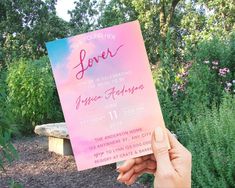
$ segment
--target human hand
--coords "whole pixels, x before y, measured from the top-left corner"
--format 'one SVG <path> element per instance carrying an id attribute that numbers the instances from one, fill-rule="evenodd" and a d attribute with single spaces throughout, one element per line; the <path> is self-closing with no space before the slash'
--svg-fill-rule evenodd
<path id="1" fill-rule="evenodd" d="M 156 170 L 156 161 L 153 153 L 149 155 L 143 156 L 132 159 L 127 160 L 119 167 L 117 169 L 120 173 L 117 179 L 117 180 L 126 184 L 129 185 L 133 184 L 140 175 L 144 173 L 154 174 Z"/>
<path id="2" fill-rule="evenodd" d="M 145 172 L 145 170 L 138 170 L 141 169 L 146 169 L 151 173 L 155 172 L 154 187 L 165 188 L 187 188 L 191 187 L 191 153 L 182 145 L 178 141 L 170 132 L 170 131 L 166 129 L 166 134 L 164 134 L 164 130 L 161 128 L 156 128 L 152 135 L 152 143 L 151 141 L 152 148 L 154 154 L 127 160 L 123 165 L 118 168 L 120 174 L 118 177 L 118 181 L 125 183 L 129 185 L 135 182 L 138 176 Z M 170 144 L 171 149 L 168 150 L 168 139 Z M 155 165 L 152 164 L 152 161 L 155 162 Z M 147 162 L 150 158 L 151 162 Z M 145 162 L 144 161 L 144 159 L 148 160 Z M 157 167 L 157 169 L 152 169 Z"/>

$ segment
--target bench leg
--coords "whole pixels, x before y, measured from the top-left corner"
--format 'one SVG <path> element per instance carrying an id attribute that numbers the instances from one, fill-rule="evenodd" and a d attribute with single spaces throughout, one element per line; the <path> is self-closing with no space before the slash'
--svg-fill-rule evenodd
<path id="1" fill-rule="evenodd" d="M 69 155 L 73 155 L 73 154 L 70 141 L 69 139 L 65 139 L 52 137 L 48 137 L 48 139 L 49 151 L 54 152 L 56 153 L 64 156 Z"/>

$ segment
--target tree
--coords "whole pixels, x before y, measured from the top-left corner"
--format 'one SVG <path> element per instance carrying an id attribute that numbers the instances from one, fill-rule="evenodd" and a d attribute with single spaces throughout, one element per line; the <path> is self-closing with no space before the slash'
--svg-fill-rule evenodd
<path id="1" fill-rule="evenodd" d="M 23 57 L 35 59 L 45 54 L 46 53 L 45 46 L 45 42 L 51 40 L 67 36 L 68 30 L 68 26 L 66 22 L 56 16 L 55 5 L 55 0 L 45 0 L 47 1 L 39 0 L 34 1 L 26 0 L 11 0 L 13 1 L 2 0 L 0 3 L 1 10 L 0 15 L 0 38 L 2 53 L 0 56 L 0 60 L 3 64 L 3 62 L 10 61 L 15 58 Z"/>
<path id="2" fill-rule="evenodd" d="M 180 0 L 170 0 L 172 1 L 166 0 L 161 0 L 159 1 L 160 9 L 159 15 L 160 27 L 160 33 L 162 40 L 163 45 L 165 45 L 167 33 L 169 29 L 170 25 L 172 22 L 173 17 L 176 7 Z"/>
<path id="3" fill-rule="evenodd" d="M 203 41 L 211 40 L 214 38 L 228 39 L 231 33 L 235 31 L 235 6 L 233 0 L 211 0 L 201 1 L 203 0 L 193 1 L 186 2 L 182 2 L 181 11 L 185 15 L 182 17 L 180 26 L 183 39 L 185 44 L 185 48 L 189 50 L 196 49 L 197 44 Z"/>
<path id="4" fill-rule="evenodd" d="M 122 2 L 122 0 L 111 0 L 107 5 L 105 1 L 104 1 L 100 4 L 100 8 L 99 9 L 100 15 L 98 19 L 98 28 L 110 27 L 111 26 L 116 25 L 137 19 L 137 15 L 138 15 L 134 8 L 131 4 L 130 2 Z"/>
<path id="5" fill-rule="evenodd" d="M 175 12 L 176 7 L 180 0 L 162 0 L 158 1 L 148 0 L 111 0 L 104 8 L 98 23 L 102 26 L 111 26 L 111 25 L 138 19 L 141 24 L 143 36 L 145 41 L 145 45 L 150 58 L 151 63 L 155 64 L 158 60 L 159 56 L 159 49 L 161 43 L 163 48 L 165 48 L 166 39 L 167 33 L 169 29 L 173 22 L 173 16 Z"/>
<path id="6" fill-rule="evenodd" d="M 75 8 L 71 11 L 69 11 L 69 13 L 71 17 L 70 21 L 70 25 L 72 32 L 73 35 L 86 32 L 91 31 L 96 28 L 96 22 L 98 14 L 97 8 L 98 10 L 98 5 L 97 1 L 91 0 L 81 0 L 75 2 Z"/>

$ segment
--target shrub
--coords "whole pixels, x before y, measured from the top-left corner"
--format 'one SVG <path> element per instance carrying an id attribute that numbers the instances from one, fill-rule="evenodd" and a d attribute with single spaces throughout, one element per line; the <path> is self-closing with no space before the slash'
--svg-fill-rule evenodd
<path id="1" fill-rule="evenodd" d="M 235 35 L 232 35 L 230 41 L 223 41 L 216 39 L 199 44 L 197 51 L 192 58 L 192 61 L 180 64 L 176 67 L 173 63 L 172 59 L 167 62 L 168 67 L 163 67 L 163 70 L 159 69 L 155 79 L 161 83 L 157 82 L 158 94 L 164 117 L 165 123 L 170 130 L 176 130 L 183 144 L 190 149 L 193 155 L 193 187 L 235 187 L 235 181 L 235 150 L 234 146 L 235 130 L 235 101 L 231 94 L 235 94 L 235 64 L 234 60 L 235 50 Z M 170 73 L 170 69 L 177 70 L 175 75 Z M 152 176 L 146 176 L 142 179 L 152 178 Z M 223 100 L 224 92 L 226 97 Z M 172 78 L 174 75 L 174 81 Z"/>
<path id="2" fill-rule="evenodd" d="M 17 151 L 16 150 L 12 144 L 11 141 L 11 134 L 12 130 L 11 130 L 7 121 L 1 117 L 0 120 L 0 171 L 3 170 L 4 170 L 4 162 L 8 161 L 10 163 L 16 158 L 18 157 Z"/>
<path id="3" fill-rule="evenodd" d="M 8 97 L 9 103 L 8 107 L 12 112 L 14 116 L 14 122 L 21 126 L 18 126 L 22 133 L 32 132 L 33 128 L 36 124 L 44 123 L 53 121 L 63 120 L 63 118 L 59 103 L 59 102 L 49 64 L 48 58 L 42 57 L 41 59 L 33 61 L 27 60 L 22 59 L 17 62 L 10 64 L 8 68 L 7 84 L 8 86 Z"/>
<path id="4" fill-rule="evenodd" d="M 0 110 L 0 171 L 3 170 L 4 170 L 4 163 L 5 161 L 12 162 L 14 158 L 18 157 L 17 156 L 17 153 L 15 149 L 11 143 L 11 134 L 13 130 L 13 127 L 10 126 L 10 119 L 6 110 L 6 99 L 7 101 L 6 92 L 6 85 L 5 80 L 6 74 L 6 70 L 0 67 L 0 105 L 1 103 Z"/>
<path id="5" fill-rule="evenodd" d="M 175 124 L 186 118 L 194 119 L 199 113 L 203 112 L 205 108 L 211 108 L 211 106 L 214 102 L 219 108 L 221 101 L 223 90 L 230 93 L 235 93 L 235 85 L 233 84 L 235 76 L 235 62 L 234 58 L 235 52 L 235 35 L 231 35 L 230 40 L 224 40 L 214 39 L 209 41 L 205 41 L 199 44 L 197 52 L 194 55 L 193 60 L 186 63 L 182 63 L 178 68 L 175 78 L 174 82 L 171 87 L 172 91 L 173 98 L 170 98 L 172 104 L 167 106 L 174 110 L 174 112 L 168 112 L 166 116 L 170 116 L 171 121 L 170 124 L 170 129 Z M 163 95 L 163 101 L 170 97 L 166 95 Z M 165 111 L 165 108 L 162 109 Z"/>
<path id="6" fill-rule="evenodd" d="M 232 92 L 232 88 L 229 86 L 232 80 L 235 76 L 235 33 L 231 34 L 231 35 L 229 40 L 220 40 L 216 38 L 213 38 L 215 39 L 209 41 L 205 41 L 199 44 L 197 53 L 195 55 L 197 62 L 204 63 L 206 64 L 215 75 L 215 79 L 221 83 L 225 90 Z"/>
<path id="7" fill-rule="evenodd" d="M 207 61 L 211 62 L 215 61 L 215 60 L 219 62 L 219 66 L 222 67 L 227 67 L 234 71 L 235 69 L 234 65 L 235 61 L 234 57 L 235 53 L 235 33 L 231 34 L 231 35 L 229 40 L 222 40 L 217 38 L 211 39 L 213 40 L 205 41 L 201 42 L 198 46 L 197 53 L 195 54 L 196 60 L 202 62 L 207 60 Z"/>
<path id="8" fill-rule="evenodd" d="M 211 110 L 204 111 L 204 115 L 198 115 L 195 122 L 187 121 L 182 123 L 179 129 L 178 134 L 182 143 L 192 152 L 193 160 L 193 170 L 192 177 L 193 187 L 212 187 L 216 188 L 229 187 L 235 187 L 235 147 L 235 115 L 235 99 L 233 96 L 225 95 L 225 96 L 219 110 L 215 107 Z"/>
<path id="9" fill-rule="evenodd" d="M 160 61 L 157 68 L 158 69 L 153 72 L 153 75 L 156 86 L 161 107 L 163 115 L 166 125 L 172 129 L 174 129 L 175 128 L 174 123 L 177 112 L 177 107 L 174 101 L 172 92 L 171 87 L 174 82 L 175 76 L 176 75 L 175 71 L 180 61 L 181 57 L 177 54 L 177 49 L 176 51 L 175 46 L 171 37 L 172 33 L 168 32 L 167 35 L 165 46 L 160 46 L 160 51 L 159 49 L 160 57 Z"/>
<path id="10" fill-rule="evenodd" d="M 178 99 L 176 97 L 176 101 L 178 106 L 179 111 L 178 115 L 182 116 L 181 117 L 181 120 L 186 119 L 184 118 L 189 117 L 192 119 L 202 112 L 204 108 L 211 107 L 211 104 L 215 102 L 217 105 L 221 102 L 220 101 L 222 94 L 222 90 L 223 92 L 221 85 L 217 79 L 216 80 L 216 75 L 210 70 L 208 66 L 202 63 L 194 63 L 192 67 L 189 71 L 189 74 L 187 80 L 188 82 L 186 86 L 184 91 L 180 93 L 180 95 Z"/>
<path id="11" fill-rule="evenodd" d="M 7 99 L 6 94 L 7 96 L 6 92 L 7 88 L 5 80 L 6 76 L 6 70 L 0 67 L 0 105 L 1 103 L 0 110 L 0 117 L 1 119 L 5 116 L 6 100 Z"/>

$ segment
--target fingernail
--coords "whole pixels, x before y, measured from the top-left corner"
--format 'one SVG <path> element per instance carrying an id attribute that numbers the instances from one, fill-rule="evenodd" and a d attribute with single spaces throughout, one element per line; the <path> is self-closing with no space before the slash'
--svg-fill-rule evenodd
<path id="1" fill-rule="evenodd" d="M 155 127 L 155 138 L 156 142 L 160 142 L 164 140 L 164 133 L 162 128 L 161 127 L 157 127 L 156 129 Z"/>
<path id="2" fill-rule="evenodd" d="M 118 178 L 117 176 L 117 180 L 120 180 L 122 176 L 122 174 L 119 174 Z"/>

